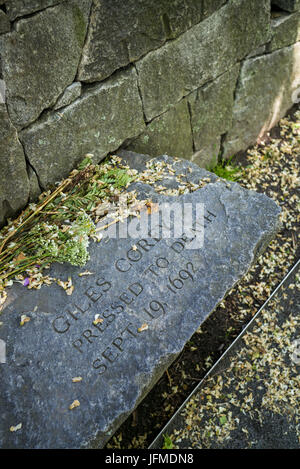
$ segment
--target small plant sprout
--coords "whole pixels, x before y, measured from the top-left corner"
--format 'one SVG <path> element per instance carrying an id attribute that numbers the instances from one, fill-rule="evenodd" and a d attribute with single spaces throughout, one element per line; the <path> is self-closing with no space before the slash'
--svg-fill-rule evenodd
<path id="1" fill-rule="evenodd" d="M 162 449 L 173 449 L 174 447 L 173 443 L 170 437 L 166 434 L 164 434 L 163 437 L 164 441 Z"/>
<path id="2" fill-rule="evenodd" d="M 242 171 L 240 167 L 234 165 L 232 162 L 233 157 L 232 157 L 227 160 L 223 159 L 222 159 L 218 164 L 209 170 L 214 173 L 221 178 L 222 178 L 229 181 L 237 181 L 241 178 L 242 174 Z"/>

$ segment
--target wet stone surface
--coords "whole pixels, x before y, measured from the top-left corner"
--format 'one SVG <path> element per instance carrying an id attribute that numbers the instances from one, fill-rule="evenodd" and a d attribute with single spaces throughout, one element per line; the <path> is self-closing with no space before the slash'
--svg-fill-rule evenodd
<path id="1" fill-rule="evenodd" d="M 278 230 L 280 210 L 274 202 L 264 195 L 243 189 L 238 184 L 226 182 L 189 162 L 165 157 L 159 158 L 172 165 L 176 172 L 165 181 L 159 181 L 160 186 L 177 187 L 176 174 L 184 174 L 192 181 L 210 177 L 210 182 L 197 191 L 176 197 L 157 193 L 154 186 L 138 183 L 131 185 L 139 192 L 141 199 L 149 198 L 160 207 L 164 203 L 191 204 L 193 216 L 193 230 L 176 237 L 164 238 L 159 231 L 134 238 L 111 238 L 90 245 L 91 261 L 83 268 L 54 264 L 49 275 L 66 280 L 72 278 L 74 290 L 70 296 L 57 285 L 29 291 L 19 283 L 10 289 L 1 317 L 0 339 L 6 343 L 6 363 L 0 363 L 0 448 L 60 448 L 103 447 L 105 443 L 151 388 L 170 364 L 178 355 L 187 341 L 237 281 L 244 275 Z M 141 171 L 147 157 L 124 152 L 122 156 L 134 167 Z M 21 315 L 26 315 L 31 320 L 20 326 Z M 77 274 L 85 270 L 94 274 L 81 277 Z M 204 207 L 204 220 L 200 213 L 196 207 Z M 204 239 L 201 247 L 201 234 L 204 222 Z M 169 224 L 165 216 L 162 223 L 165 227 Z"/>

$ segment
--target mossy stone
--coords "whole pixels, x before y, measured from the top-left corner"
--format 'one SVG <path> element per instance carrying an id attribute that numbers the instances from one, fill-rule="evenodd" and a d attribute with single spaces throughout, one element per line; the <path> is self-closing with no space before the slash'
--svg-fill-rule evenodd
<path id="1" fill-rule="evenodd" d="M 23 128 L 38 118 L 42 111 L 52 106 L 68 85 L 74 81 L 81 55 L 90 8 L 91 0 L 72 0 L 41 11 L 30 17 L 17 21 L 13 32 L 0 36 L 0 42 L 2 57 L 2 72 L 7 88 L 7 103 L 10 116 L 13 123 L 18 129 Z"/>
<path id="2" fill-rule="evenodd" d="M 168 111 L 152 121 L 147 127 L 145 131 L 133 141 L 130 144 L 127 148 L 132 151 L 140 153 L 150 154 L 154 157 L 163 154 L 189 159 L 193 153 L 193 144 L 188 106 L 188 102 L 184 99 Z"/>
<path id="3" fill-rule="evenodd" d="M 248 2 L 241 0 L 231 0 L 223 7 L 173 41 L 169 42 L 159 49 L 148 54 L 136 63 L 139 76 L 141 93 L 143 98 L 146 118 L 149 122 L 155 117 L 164 112 L 183 97 L 220 75 L 246 56 L 254 49 L 267 42 L 270 38 L 270 9 L 268 0 L 255 0 Z"/>

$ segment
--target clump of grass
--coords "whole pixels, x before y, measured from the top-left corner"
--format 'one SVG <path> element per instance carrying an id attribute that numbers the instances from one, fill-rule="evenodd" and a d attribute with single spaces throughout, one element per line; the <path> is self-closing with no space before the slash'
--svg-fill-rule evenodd
<path id="1" fill-rule="evenodd" d="M 218 164 L 209 170 L 214 173 L 218 176 L 224 179 L 231 181 L 237 181 L 241 178 L 242 174 L 241 168 L 233 164 L 232 161 L 233 157 L 232 157 L 227 160 L 224 159 L 217 163 Z"/>
<path id="2" fill-rule="evenodd" d="M 174 447 L 173 441 L 171 439 L 167 434 L 164 434 L 163 437 L 164 441 L 162 449 L 173 449 Z"/>
<path id="3" fill-rule="evenodd" d="M 25 272 L 31 268 L 40 269 L 53 262 L 68 262 L 74 265 L 83 266 L 89 258 L 88 250 L 89 238 L 95 231 L 95 208 L 104 201 L 109 202 L 126 188 L 133 179 L 133 177 L 128 170 L 116 166 L 119 160 L 116 156 L 106 160 L 98 165 L 93 164 L 91 159 L 88 155 L 80 164 L 77 169 L 72 171 L 69 177 L 60 183 L 52 193 L 49 191 L 41 195 L 38 204 L 30 204 L 26 210 L 14 221 L 10 221 L 0 232 L 0 293 L 4 290 L 8 280 Z"/>

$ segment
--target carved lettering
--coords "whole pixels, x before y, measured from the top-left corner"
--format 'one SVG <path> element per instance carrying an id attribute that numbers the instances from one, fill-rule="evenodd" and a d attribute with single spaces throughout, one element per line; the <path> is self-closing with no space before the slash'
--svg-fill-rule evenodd
<path id="1" fill-rule="evenodd" d="M 133 296 L 128 295 L 128 293 L 127 292 L 123 292 L 119 297 L 119 299 L 127 305 L 130 305 L 135 299 L 135 297 L 139 296 L 142 292 L 143 291 L 143 287 L 140 282 L 136 282 L 128 286 L 129 293 L 130 292 Z"/>
<path id="2" fill-rule="evenodd" d="M 104 373 L 107 369 L 107 366 L 105 364 L 101 363 L 102 362 L 98 359 L 96 359 L 92 364 L 93 367 L 97 370 L 100 375 Z"/>
<path id="3" fill-rule="evenodd" d="M 112 341 L 112 345 L 113 345 L 117 348 L 122 352 L 124 350 L 121 346 L 121 345 L 123 342 L 123 338 L 119 336 L 117 337 Z"/>
<path id="4" fill-rule="evenodd" d="M 101 354 L 102 358 L 108 361 L 108 363 L 103 363 L 103 359 L 98 358 L 93 361 L 92 366 L 97 370 L 100 375 L 104 373 L 108 369 L 108 365 L 109 364 L 113 364 L 117 359 L 124 351 L 123 343 L 130 338 L 137 338 L 137 334 L 133 331 L 134 327 L 132 323 L 128 323 L 125 328 L 121 331 L 120 335 L 114 338 L 109 346 L 105 348 L 105 349 Z M 127 338 L 124 339 L 124 335 L 126 332 L 128 333 Z M 118 351 L 114 350 L 117 349 Z"/>
<path id="5" fill-rule="evenodd" d="M 115 267 L 118 271 L 123 272 L 127 272 L 131 269 L 132 265 L 127 259 L 121 258 L 122 259 L 118 259 L 115 263 Z"/>
<path id="6" fill-rule="evenodd" d="M 84 309 L 75 304 L 70 304 L 66 309 L 63 314 L 58 316 L 53 320 L 52 325 L 53 328 L 55 332 L 60 333 L 60 334 L 68 332 L 71 326 L 73 321 L 77 321 L 79 319 L 78 314 L 84 315 L 88 310 L 91 305 L 89 302 L 88 308 Z M 69 322 L 69 318 L 65 317 L 68 315 L 74 320 L 71 322 Z"/>
<path id="7" fill-rule="evenodd" d="M 168 268 L 169 264 L 169 260 L 164 257 L 159 257 L 155 260 L 155 264 L 152 264 L 149 266 L 147 268 L 144 272 L 144 274 L 151 273 L 157 277 L 159 276 L 159 269 L 163 269 Z"/>
<path id="8" fill-rule="evenodd" d="M 102 351 L 102 356 L 106 359 L 111 363 L 112 363 L 116 360 L 119 355 L 119 353 L 114 353 L 111 348 L 112 347 L 107 347 L 104 351 L 103 353 Z"/>
<path id="9" fill-rule="evenodd" d="M 177 253 L 180 253 L 184 248 L 185 247 L 184 242 L 176 241 L 171 245 L 171 249 Z"/>
<path id="10" fill-rule="evenodd" d="M 137 242 L 137 244 L 138 246 L 147 252 L 154 246 L 156 245 L 156 242 L 153 243 L 154 240 L 153 239 L 151 244 L 147 239 L 142 239 Z"/>
<path id="11" fill-rule="evenodd" d="M 69 321 L 65 319 L 66 318 L 62 315 L 60 315 L 53 320 L 52 324 L 54 331 L 61 334 L 62 333 L 64 333 L 68 331 L 71 325 Z"/>
<path id="12" fill-rule="evenodd" d="M 83 353 L 82 348 L 83 343 L 81 339 L 76 339 L 76 340 L 72 342 L 73 347 L 81 353 Z"/>
<path id="13" fill-rule="evenodd" d="M 93 334 L 91 330 L 89 329 L 85 330 L 82 334 L 82 335 L 88 342 L 89 343 L 93 343 L 93 340 L 90 338 L 92 337 L 96 338 L 100 336 L 98 336 Z"/>
<path id="14" fill-rule="evenodd" d="M 138 282 L 134 283 L 128 287 L 128 290 L 136 296 L 139 296 L 143 290 L 143 289 L 142 285 Z"/>
<path id="15" fill-rule="evenodd" d="M 149 240 L 143 239 L 139 240 L 136 244 L 140 248 L 139 250 L 136 246 L 129 249 L 126 254 L 126 258 L 122 257 L 115 262 L 115 268 L 120 272 L 128 272 L 132 266 L 132 262 L 134 263 L 138 262 L 143 258 L 143 254 L 150 251 L 162 238 L 152 238 Z"/>
<path id="16" fill-rule="evenodd" d="M 149 304 L 149 309 L 143 308 L 143 311 L 147 313 L 148 316 L 152 319 L 158 319 L 161 315 L 165 314 L 165 305 L 159 301 L 155 300 L 151 300 Z"/>
<path id="17" fill-rule="evenodd" d="M 127 257 L 130 261 L 134 262 L 138 262 L 142 257 L 142 253 L 141 251 L 137 249 L 135 251 L 132 247 L 127 253 Z"/>
<path id="18" fill-rule="evenodd" d="M 101 277 L 96 280 L 96 285 L 101 288 L 97 288 L 93 286 L 90 287 L 85 291 L 85 295 L 95 303 L 103 296 L 103 293 L 105 293 L 110 290 L 111 286 L 111 283 L 105 280 L 105 279 Z"/>
<path id="19" fill-rule="evenodd" d="M 185 269 L 181 269 L 175 276 L 169 275 L 168 279 L 170 281 L 169 282 L 166 286 L 172 293 L 176 293 L 176 290 L 180 290 L 184 287 L 185 283 L 186 280 L 190 279 L 194 282 L 194 274 L 196 271 L 192 262 L 188 262 L 185 267 Z"/>

